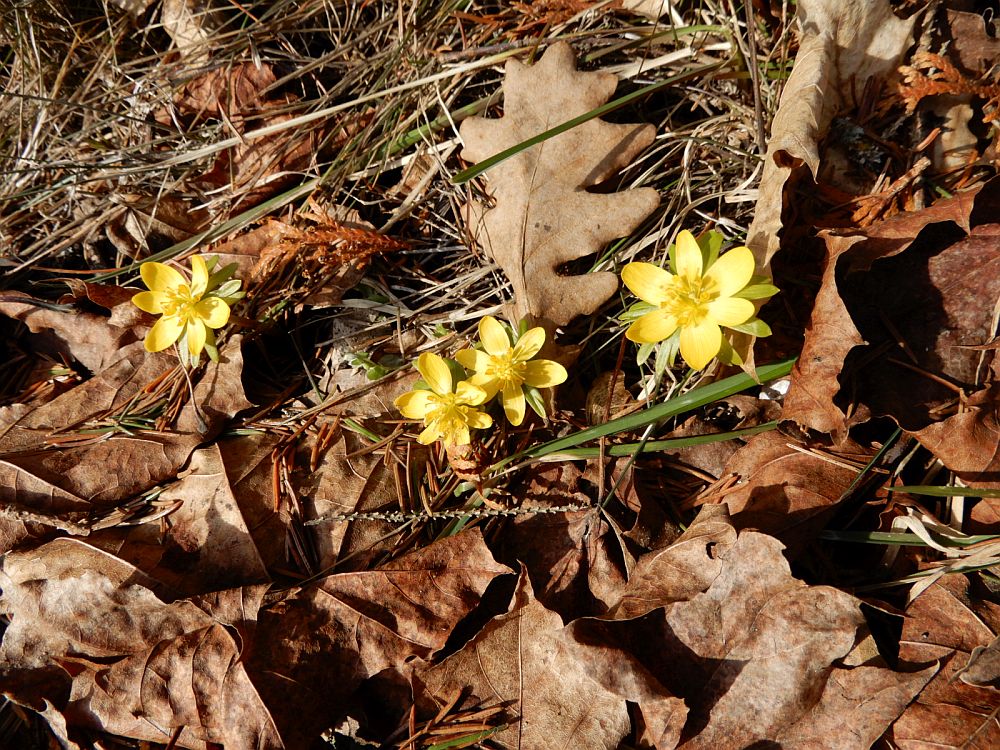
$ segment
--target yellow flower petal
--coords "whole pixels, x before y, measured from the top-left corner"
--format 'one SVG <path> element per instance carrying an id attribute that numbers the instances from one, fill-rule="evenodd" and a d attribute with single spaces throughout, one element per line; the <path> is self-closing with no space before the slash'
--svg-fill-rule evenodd
<path id="1" fill-rule="evenodd" d="M 187 341 L 189 353 L 194 356 L 198 355 L 204 348 L 206 337 L 206 328 L 204 323 L 198 319 L 190 319 L 187 325 Z"/>
<path id="2" fill-rule="evenodd" d="M 492 399 L 496 394 L 500 388 L 500 381 L 497 377 L 483 373 L 476 373 L 469 378 L 468 382 L 481 389 L 486 393 L 486 397 L 482 404 Z"/>
<path id="3" fill-rule="evenodd" d="M 434 421 L 423 430 L 418 436 L 417 441 L 424 445 L 428 445 L 436 441 L 441 435 L 441 427 L 439 421 Z"/>
<path id="4" fill-rule="evenodd" d="M 680 332 L 680 353 L 689 366 L 696 370 L 704 368 L 720 351 L 722 343 L 721 329 L 712 321 L 705 321 L 695 326 L 685 327 Z"/>
<path id="5" fill-rule="evenodd" d="M 472 406 L 480 405 L 487 400 L 487 392 L 483 389 L 471 383 L 467 380 L 463 380 L 458 383 L 456 389 L 456 394 L 459 402 L 465 404 Z"/>
<path id="6" fill-rule="evenodd" d="M 676 243 L 675 255 L 678 275 L 687 279 L 692 280 L 700 278 L 703 272 L 703 257 L 696 239 L 689 231 L 684 230 L 679 233 Z"/>
<path id="7" fill-rule="evenodd" d="M 204 258 L 199 255 L 190 257 L 192 270 L 191 293 L 194 298 L 199 298 L 204 295 L 207 290 L 207 285 L 209 276 Z"/>
<path id="8" fill-rule="evenodd" d="M 626 332 L 626 338 L 637 343 L 657 343 L 671 336 L 677 328 L 677 321 L 675 317 L 662 310 L 655 310 L 644 315 L 634 322 Z"/>
<path id="9" fill-rule="evenodd" d="M 146 262 L 141 264 L 140 269 L 141 277 L 148 288 L 153 291 L 160 292 L 176 291 L 181 286 L 187 283 L 183 275 L 173 268 L 158 262 Z"/>
<path id="10" fill-rule="evenodd" d="M 446 446 L 451 445 L 460 446 L 471 444 L 471 439 L 469 427 L 463 423 L 457 423 L 446 433 L 442 434 L 442 440 Z"/>
<path id="11" fill-rule="evenodd" d="M 465 414 L 469 427 L 477 429 L 485 429 L 490 427 L 493 423 L 492 418 L 484 412 L 472 409 L 467 409 Z"/>
<path id="12" fill-rule="evenodd" d="M 624 283 L 637 297 L 650 304 L 658 305 L 666 300 L 673 280 L 673 274 L 651 263 L 639 262 L 627 264 L 622 270 L 621 275 Z"/>
<path id="13" fill-rule="evenodd" d="M 452 393 L 452 376 L 448 366 L 441 357 L 433 353 L 425 352 L 419 356 L 415 365 L 423 378 L 434 392 L 440 395 Z"/>
<path id="14" fill-rule="evenodd" d="M 722 297 L 711 302 L 708 306 L 709 315 L 713 321 L 722 326 L 734 326 L 742 324 L 751 318 L 755 311 L 753 303 L 746 299 L 727 297 Z"/>
<path id="15" fill-rule="evenodd" d="M 181 336 L 185 326 L 184 320 L 177 316 L 164 316 L 157 321 L 146 336 L 144 343 L 145 349 L 150 352 L 156 352 L 164 350 L 174 344 Z"/>
<path id="16" fill-rule="evenodd" d="M 433 406 L 432 395 L 431 391 L 421 390 L 415 390 L 403 394 L 396 398 L 394 402 L 397 408 L 403 416 L 409 419 L 422 420 Z"/>
<path id="17" fill-rule="evenodd" d="M 464 349 L 457 352 L 455 356 L 456 360 L 464 367 L 469 370 L 479 373 L 485 372 L 490 362 L 490 356 L 483 351 L 472 349 Z"/>
<path id="18" fill-rule="evenodd" d="M 506 416 L 512 425 L 519 426 L 523 421 L 525 414 L 525 400 L 523 392 L 520 387 L 509 384 L 503 389 L 503 405 Z"/>
<path id="19" fill-rule="evenodd" d="M 499 356 L 508 352 L 511 348 L 510 340 L 506 331 L 502 325 L 494 318 L 490 316 L 486 316 L 479 322 L 479 332 L 480 338 L 487 353 L 494 356 Z"/>
<path id="20" fill-rule="evenodd" d="M 545 339 L 545 330 L 538 326 L 527 331 L 518 341 L 514 348 L 513 359 L 517 362 L 524 362 L 534 357 L 543 346 Z"/>
<path id="21" fill-rule="evenodd" d="M 208 297 L 198 302 L 194 307 L 194 311 L 196 318 L 204 322 L 204 324 L 212 328 L 219 328 L 223 326 L 228 322 L 230 315 L 230 309 L 227 303 L 218 297 Z"/>
<path id="22" fill-rule="evenodd" d="M 714 282 L 714 291 L 721 297 L 729 297 L 742 289 L 749 283 L 755 268 L 755 260 L 751 251 L 746 247 L 737 247 L 720 256 L 705 275 L 705 280 Z"/>
<path id="23" fill-rule="evenodd" d="M 166 299 L 166 295 L 161 292 L 149 291 L 146 291 L 135 294 L 132 298 L 132 303 L 145 312 L 153 314 L 159 314 L 163 313 L 163 304 Z"/>
<path id="24" fill-rule="evenodd" d="M 528 385 L 540 388 L 552 387 L 566 381 L 568 375 L 566 369 L 560 364 L 554 361 L 542 359 L 526 362 L 524 382 Z"/>

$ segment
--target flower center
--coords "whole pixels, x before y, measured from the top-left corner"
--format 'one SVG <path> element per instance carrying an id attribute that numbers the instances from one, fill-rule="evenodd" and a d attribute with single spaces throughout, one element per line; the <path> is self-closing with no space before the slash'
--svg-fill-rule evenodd
<path id="1" fill-rule="evenodd" d="M 690 278 L 677 275 L 673 277 L 671 286 L 666 290 L 665 299 L 659 306 L 677 319 L 679 327 L 697 326 L 709 316 L 709 304 L 718 297 L 718 293 L 712 280 L 702 277 Z"/>
<path id="2" fill-rule="evenodd" d="M 501 387 L 509 385 L 518 388 L 524 383 L 526 367 L 524 362 L 516 361 L 512 350 L 502 355 L 491 356 L 490 363 L 485 372 L 501 381 Z"/>
<path id="3" fill-rule="evenodd" d="M 179 316 L 189 320 L 193 315 L 194 307 L 198 301 L 192 294 L 188 284 L 181 284 L 177 288 L 164 293 L 166 298 L 163 304 L 163 311 L 166 316 Z"/>

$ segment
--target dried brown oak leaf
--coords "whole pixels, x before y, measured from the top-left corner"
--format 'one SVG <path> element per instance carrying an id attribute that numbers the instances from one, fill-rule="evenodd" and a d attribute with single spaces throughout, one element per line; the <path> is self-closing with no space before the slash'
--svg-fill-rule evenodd
<path id="1" fill-rule="evenodd" d="M 659 204 L 657 190 L 643 188 L 607 194 L 587 192 L 625 166 L 653 141 L 655 130 L 648 124 L 611 124 L 596 118 L 524 150 L 493 167 L 489 173 L 491 193 L 496 205 L 489 210 L 477 202 L 469 206 L 470 232 L 502 269 L 513 284 L 514 302 L 506 314 L 514 322 L 528 316 L 553 326 L 565 325 L 575 317 L 592 313 L 618 289 L 617 276 L 607 272 L 562 277 L 556 271 L 561 265 L 596 252 L 613 239 L 631 233 Z M 571 46 L 561 43 L 551 46 L 538 63 L 531 67 L 514 60 L 507 61 L 504 85 L 505 115 L 500 119 L 469 118 L 462 123 L 463 158 L 476 163 L 606 103 L 614 91 L 618 79 L 609 73 L 576 71 Z"/>

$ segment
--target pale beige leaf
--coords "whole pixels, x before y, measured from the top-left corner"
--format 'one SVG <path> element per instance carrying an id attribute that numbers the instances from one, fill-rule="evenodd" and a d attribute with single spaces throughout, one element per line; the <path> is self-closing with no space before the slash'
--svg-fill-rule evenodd
<path id="1" fill-rule="evenodd" d="M 557 326 L 598 309 L 619 287 L 616 275 L 606 272 L 561 277 L 556 270 L 563 264 L 596 252 L 613 239 L 630 234 L 660 202 L 656 190 L 645 188 L 607 194 L 586 191 L 620 170 L 653 141 L 655 129 L 647 125 L 620 125 L 594 119 L 523 151 L 492 168 L 486 175 L 497 206 L 487 211 L 480 205 L 471 206 L 470 231 L 511 280 L 514 294 L 512 321 L 528 316 Z M 462 122 L 463 158 L 476 163 L 604 104 L 613 94 L 618 80 L 611 74 L 576 71 L 571 46 L 559 42 L 548 49 L 539 62 L 529 67 L 513 59 L 507 62 L 504 86 L 505 114 L 499 121 L 473 117 Z"/>

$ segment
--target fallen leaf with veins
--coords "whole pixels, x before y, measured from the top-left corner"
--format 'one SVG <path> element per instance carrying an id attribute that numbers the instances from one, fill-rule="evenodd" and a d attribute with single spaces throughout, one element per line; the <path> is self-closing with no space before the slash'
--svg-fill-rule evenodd
<path id="1" fill-rule="evenodd" d="M 599 251 L 608 242 L 632 232 L 660 203 L 656 190 L 645 188 L 607 194 L 591 193 L 587 189 L 607 180 L 651 143 L 656 132 L 650 125 L 620 125 L 594 119 L 527 149 L 493 167 L 488 173 L 490 191 L 497 204 L 490 210 L 476 203 L 470 206 L 469 230 L 506 274 L 513 287 L 514 303 L 506 316 L 515 324 L 524 316 L 543 323 L 550 334 L 579 315 L 591 314 L 618 289 L 618 278 L 611 272 L 591 273 L 580 276 L 559 276 L 556 270 L 560 265 Z M 575 71 L 572 48 L 564 42 L 552 45 L 535 65 L 529 67 L 511 58 L 505 66 L 505 115 L 497 121 L 474 116 L 463 121 L 460 132 L 465 144 L 463 158 L 476 163 L 607 102 L 618 82 L 611 74 Z"/>
<path id="2" fill-rule="evenodd" d="M 203 603 L 196 599 L 169 602 L 166 589 L 132 566 L 77 540 L 60 539 L 28 552 L 7 554 L 0 572 L 3 594 L 0 604 L 11 620 L 0 648 L 6 694 L 21 704 L 42 709 L 48 704 L 70 724 L 149 741 L 168 743 L 176 731 L 178 747 L 207 748 L 207 742 L 223 743 L 228 747 L 283 747 L 266 707 L 262 704 L 239 655 L 243 647 L 235 634 L 250 632 L 266 587 L 221 592 Z"/>
<path id="3" fill-rule="evenodd" d="M 906 709 L 886 735 L 900 750 L 919 750 L 931 746 L 938 748 L 973 748 L 985 750 L 1000 745 L 1000 727 L 995 719 L 1000 709 L 1000 692 L 989 688 L 970 685 L 958 678 L 977 647 L 990 645 L 1000 631 L 1000 606 L 981 598 L 965 575 L 958 574 L 943 577 L 926 589 L 907 609 L 899 649 L 900 662 L 940 664 L 937 675 Z"/>
<path id="4" fill-rule="evenodd" d="M 429 695 L 441 706 L 458 690 L 464 689 L 461 706 L 485 708 L 502 705 L 510 721 L 507 729 L 491 736 L 491 740 L 504 748 L 577 747 L 586 748 L 617 748 L 630 729 L 626 701 L 642 701 L 654 719 L 661 748 L 675 747 L 678 718 L 684 714 L 683 704 L 664 690 L 633 657 L 613 650 L 574 642 L 574 631 L 564 630 L 561 617 L 536 600 L 524 569 L 508 612 L 491 620 L 463 649 L 432 668 L 417 670 L 417 676 Z"/>
<path id="5" fill-rule="evenodd" d="M 1000 253 L 996 240 L 1000 227 L 993 218 L 1000 203 L 1000 181 L 993 181 L 981 187 L 939 202 L 922 211 L 901 214 L 859 232 L 848 230 L 825 233 L 829 257 L 802 351 L 785 400 L 783 420 L 812 435 L 830 435 L 835 443 L 845 440 L 849 429 L 876 416 L 888 416 L 912 432 L 927 427 L 940 409 L 956 398 L 956 387 L 975 387 L 983 358 L 994 356 L 969 347 L 992 337 L 992 309 L 1000 293 Z"/>
<path id="6" fill-rule="evenodd" d="M 247 666 L 289 746 L 296 747 L 315 738 L 345 710 L 344 703 L 363 681 L 385 670 L 402 670 L 413 660 L 426 660 L 443 647 L 456 624 L 475 607 L 488 584 L 497 576 L 511 572 L 492 558 L 478 530 L 471 530 L 419 549 L 375 570 L 330 575 L 293 592 L 261 612 L 255 638 L 264 646 L 251 653 Z"/>

